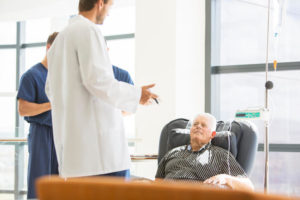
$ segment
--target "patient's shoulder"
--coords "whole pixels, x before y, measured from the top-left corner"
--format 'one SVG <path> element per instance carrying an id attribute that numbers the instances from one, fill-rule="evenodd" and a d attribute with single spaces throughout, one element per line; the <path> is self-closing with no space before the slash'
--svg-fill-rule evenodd
<path id="1" fill-rule="evenodd" d="M 212 147 L 210 147 L 212 151 L 213 154 L 220 157 L 226 157 L 226 159 L 229 154 L 230 158 L 235 160 L 235 158 L 230 151 L 218 146 L 212 145 L 210 146 Z"/>
<path id="2" fill-rule="evenodd" d="M 184 145 L 176 147 L 169 151 L 171 152 L 175 152 L 187 150 L 188 145 Z"/>
<path id="3" fill-rule="evenodd" d="M 216 151 L 214 152 L 222 154 L 224 153 L 227 153 L 229 151 L 224 149 L 224 148 L 214 145 L 210 145 L 212 146 L 210 147 L 212 151 Z"/>
<path id="4" fill-rule="evenodd" d="M 187 150 L 188 145 L 181 145 L 183 146 L 176 147 L 170 150 L 166 155 L 168 157 L 176 155 L 179 153 L 183 152 Z"/>

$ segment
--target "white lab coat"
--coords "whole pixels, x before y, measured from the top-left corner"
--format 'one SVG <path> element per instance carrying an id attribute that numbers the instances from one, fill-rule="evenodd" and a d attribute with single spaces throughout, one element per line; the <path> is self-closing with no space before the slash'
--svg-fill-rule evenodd
<path id="1" fill-rule="evenodd" d="M 53 124 L 54 140 L 59 166 L 59 172 L 62 177 L 74 177 L 95 175 L 109 173 L 124 170 L 130 168 L 130 159 L 128 151 L 128 147 L 125 135 L 121 110 L 133 113 L 136 111 L 141 94 L 141 89 L 128 84 L 116 81 L 114 77 L 105 42 L 99 27 L 83 16 L 80 15 L 73 18 L 68 26 L 62 31 L 58 35 L 48 52 L 48 75 L 46 85 L 46 93 L 51 103 Z"/>

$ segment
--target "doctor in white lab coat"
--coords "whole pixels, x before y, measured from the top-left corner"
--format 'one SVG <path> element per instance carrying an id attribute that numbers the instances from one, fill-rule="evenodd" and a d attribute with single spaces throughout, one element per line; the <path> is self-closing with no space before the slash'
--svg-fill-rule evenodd
<path id="1" fill-rule="evenodd" d="M 126 139 L 124 131 L 123 120 L 121 111 L 132 113 L 136 112 L 139 103 L 143 105 L 148 104 L 150 100 L 158 96 L 147 90 L 155 85 L 148 85 L 141 88 L 121 82 L 115 81 L 105 42 L 99 27 L 95 24 L 102 24 L 114 0 L 79 0 L 79 15 L 72 18 L 69 25 L 62 31 L 58 35 L 55 41 L 48 52 L 48 75 L 46 85 L 46 93 L 52 105 L 52 113 L 54 140 L 59 166 L 59 172 L 62 177 L 76 177 L 106 174 L 126 170 L 130 168 L 130 158 Z"/>

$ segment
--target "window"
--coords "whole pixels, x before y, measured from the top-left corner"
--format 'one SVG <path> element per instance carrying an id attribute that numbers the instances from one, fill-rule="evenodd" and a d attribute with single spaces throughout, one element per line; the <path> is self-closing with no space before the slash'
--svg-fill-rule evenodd
<path id="1" fill-rule="evenodd" d="M 2 177 L 0 184 L 1 198 L 8 199 L 26 199 L 27 181 L 28 149 L 26 142 L 22 141 L 22 138 L 26 138 L 28 133 L 28 124 L 24 122 L 17 112 L 17 104 L 16 97 L 19 80 L 22 74 L 33 65 L 42 60 L 45 55 L 45 47 L 44 43 L 48 36 L 49 32 L 49 19 L 43 19 L 24 22 L 4 23 L 0 23 L 1 30 L 5 30 L 0 33 L 0 58 L 2 62 L 0 78 L 0 134 L 0 138 L 7 141 L 0 141 L 1 156 L 0 163 L 0 176 Z M 9 141 L 6 139 L 14 139 L 17 141 Z M 24 38 L 25 28 L 26 30 L 26 36 Z M 26 41 L 21 41 L 23 37 Z"/>
<path id="2" fill-rule="evenodd" d="M 135 49 L 135 45 L 134 38 L 130 38 L 128 39 L 108 40 L 107 45 L 109 49 L 109 54 L 112 64 L 116 66 L 120 67 L 128 71 L 133 80 L 134 80 L 135 72 L 134 63 L 135 53 L 134 55 Z"/>
<path id="3" fill-rule="evenodd" d="M 270 129 L 269 127 L 270 136 L 269 140 L 271 143 L 300 144 L 300 128 L 298 125 L 300 122 L 300 70 L 293 71 L 286 71 L 270 72 L 270 78 L 274 84 L 274 88 L 269 93 L 269 108 L 271 112 L 270 119 Z M 219 111 L 219 119 L 233 119 L 236 111 L 239 109 L 244 109 L 251 107 L 264 106 L 265 91 L 264 87 L 265 79 L 265 73 L 261 72 L 257 72 L 255 73 L 234 73 L 213 75 L 214 85 L 217 98 L 219 102 L 212 105 L 217 105 L 219 106 L 214 108 L 215 112 Z M 260 121 L 252 121 L 259 127 L 260 133 L 259 143 L 264 143 L 264 123 Z"/>
<path id="4" fill-rule="evenodd" d="M 211 111 L 220 120 L 233 120 L 235 113 L 238 109 L 245 109 L 251 107 L 265 107 L 265 73 L 267 22 L 268 0 L 213 0 L 211 4 L 211 80 L 212 86 Z M 299 166 L 300 138 L 300 129 L 298 125 L 300 121 L 300 107 L 299 103 L 300 97 L 300 53 L 300 40 L 298 36 L 300 29 L 300 5 L 298 1 L 292 0 L 286 0 L 283 22 L 277 40 L 274 36 L 275 30 L 275 12 L 273 1 L 271 6 L 270 25 L 269 60 L 271 64 L 275 58 L 278 62 L 278 69 L 275 73 L 271 67 L 267 77 L 274 83 L 274 87 L 269 93 L 269 107 L 271 114 L 269 133 L 270 152 L 269 161 L 269 192 L 274 193 L 279 193 L 291 195 L 300 195 L 298 175 L 294 166 Z M 259 149 L 251 179 L 254 183 L 256 190 L 263 191 L 264 175 L 264 156 L 263 147 L 265 130 L 263 121 L 253 121 L 259 129 Z"/>
<path id="5" fill-rule="evenodd" d="M 15 76 L 16 72 L 16 53 L 14 49 L 0 49 L 0 57 L 1 63 L 0 68 L 1 72 L 0 77 L 0 92 L 14 92 L 16 88 L 16 80 Z"/>
<path id="6" fill-rule="evenodd" d="M 49 18 L 45 18 L 41 19 L 35 19 L 26 21 L 25 32 L 25 43 L 36 43 L 45 42 L 51 32 L 50 30 L 51 26 L 51 19 Z"/>
<path id="7" fill-rule="evenodd" d="M 299 195 L 299 191 L 300 187 L 298 181 L 299 183 L 299 178 L 300 174 L 298 168 L 299 164 L 295 163 L 295 158 L 300 158 L 300 153 L 290 152 L 286 153 L 275 152 L 271 152 L 269 155 L 270 164 L 269 162 L 270 167 L 269 174 L 269 189 L 272 193 L 283 194 L 288 194 L 292 196 Z M 250 178 L 255 185 L 255 189 L 259 191 L 263 192 L 264 166 L 265 161 L 264 160 L 264 152 L 258 152 L 256 157 L 255 166 L 251 175 Z"/>
<path id="8" fill-rule="evenodd" d="M 33 66 L 38 63 L 42 61 L 46 54 L 46 47 L 44 46 L 40 47 L 26 48 L 25 51 L 25 71 L 26 71 Z M 47 37 L 46 38 L 47 40 Z"/>
<path id="9" fill-rule="evenodd" d="M 14 99 L 16 84 L 16 54 L 15 50 L 11 49 L 0 49 L 0 59 L 2 63 L 0 67 L 1 72 L 0 77 L 0 111 L 1 109 L 0 116 L 0 137 L 14 137 L 15 123 L 15 97 Z"/>
<path id="10" fill-rule="evenodd" d="M 0 100 L 0 111 L 1 109 L 0 116 L 0 121 L 1 119 L 0 128 L 0 134 L 2 138 L 11 138 L 15 136 L 15 110 L 16 102 L 15 97 L 1 97 Z"/>
<path id="11" fill-rule="evenodd" d="M 213 1 L 214 8 L 212 24 L 212 34 L 213 32 L 212 48 L 213 52 L 212 57 L 212 66 L 227 65 L 252 64 L 265 63 L 266 57 L 267 18 L 267 8 L 268 0 L 263 0 L 259 1 L 253 0 L 228 0 L 224 1 L 217 0 Z M 300 53 L 296 53 L 300 51 L 300 39 L 298 36 L 300 33 L 299 8 L 300 6 L 298 0 L 286 0 L 286 13 L 283 17 L 283 22 L 278 37 L 278 43 L 277 52 L 275 49 L 273 20 L 275 14 L 272 9 L 270 17 L 271 22 L 270 29 L 270 60 L 272 60 L 277 53 L 278 62 L 292 62 L 300 60 Z"/>
<path id="12" fill-rule="evenodd" d="M 0 45 L 4 44 L 7 45 L 15 44 L 16 42 L 16 26 L 15 22 L 0 22 L 0 30 L 1 28 L 0 35 Z M 1 31 L 4 30 L 6 31 Z"/>
<path id="13" fill-rule="evenodd" d="M 0 189 L 3 190 L 13 190 L 14 186 L 14 147 L 12 146 L 1 145 L 0 148 L 1 167 L 1 171 L 0 172 L 1 176 Z"/>

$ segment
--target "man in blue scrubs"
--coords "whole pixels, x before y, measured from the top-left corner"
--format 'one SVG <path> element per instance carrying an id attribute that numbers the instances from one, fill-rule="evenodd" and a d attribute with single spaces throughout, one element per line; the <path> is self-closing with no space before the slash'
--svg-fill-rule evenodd
<path id="1" fill-rule="evenodd" d="M 45 93 L 45 86 L 48 69 L 47 68 L 47 55 L 46 57 L 39 63 L 32 67 L 22 75 L 17 96 L 19 107 L 19 114 L 24 117 L 26 121 L 30 124 L 28 139 L 28 148 L 29 154 L 27 183 L 28 188 L 27 199 L 36 198 L 35 185 L 35 180 L 41 176 L 51 174 L 58 174 L 58 166 L 53 138 L 51 111 L 51 105 Z M 48 37 L 46 48 L 47 52 L 58 33 L 56 32 Z"/>

